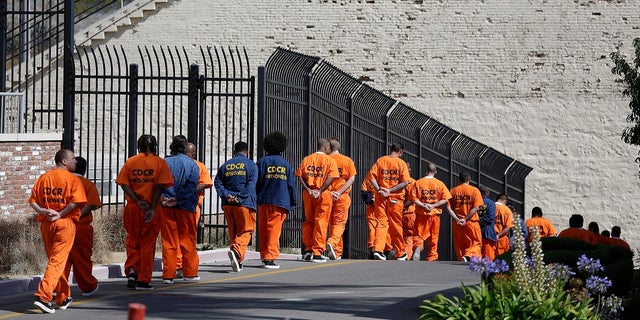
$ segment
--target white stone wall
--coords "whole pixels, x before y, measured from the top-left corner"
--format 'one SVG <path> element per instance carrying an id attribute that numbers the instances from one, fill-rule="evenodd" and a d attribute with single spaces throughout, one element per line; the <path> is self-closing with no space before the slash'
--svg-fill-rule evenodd
<path id="1" fill-rule="evenodd" d="M 635 247 L 640 247 L 640 181 L 634 160 L 639 148 L 625 145 L 620 139 L 628 109 L 628 100 L 621 96 L 622 87 L 611 72 L 610 52 L 619 49 L 631 58 L 633 38 L 640 37 L 640 6 L 634 0 L 460 0 L 456 1 L 402 0 L 333 1 L 313 0 L 183 0 L 173 2 L 137 25 L 116 35 L 108 41 L 108 45 L 122 45 L 133 53 L 137 45 L 174 45 L 192 48 L 199 45 L 246 46 L 253 69 L 263 64 L 277 46 L 324 58 L 354 77 L 364 79 L 375 88 L 427 113 L 445 124 L 535 168 L 527 179 L 526 217 L 532 208 L 539 205 L 560 230 L 567 227 L 570 213 L 584 214 L 586 222 L 597 221 L 604 230 L 620 224 L 624 237 Z"/>

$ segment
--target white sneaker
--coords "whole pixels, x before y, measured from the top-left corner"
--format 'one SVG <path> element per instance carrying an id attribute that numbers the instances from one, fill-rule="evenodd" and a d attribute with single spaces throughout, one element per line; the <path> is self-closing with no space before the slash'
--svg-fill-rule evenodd
<path id="1" fill-rule="evenodd" d="M 195 276 L 193 277 L 185 277 L 183 278 L 185 282 L 196 282 L 200 281 L 200 276 Z"/>
<path id="2" fill-rule="evenodd" d="M 378 252 L 374 252 L 373 255 L 374 260 L 386 260 L 386 256 L 382 253 Z"/>
<path id="3" fill-rule="evenodd" d="M 416 247 L 412 256 L 412 261 L 419 261 L 420 259 L 421 251 L 421 247 Z"/>
<path id="4" fill-rule="evenodd" d="M 408 254 L 406 252 L 401 256 L 399 257 L 395 260 L 402 261 L 406 261 L 408 257 Z"/>
<path id="5" fill-rule="evenodd" d="M 336 256 L 335 251 L 332 245 L 328 243 L 327 244 L 326 249 L 328 258 L 332 260 L 336 260 Z"/>
<path id="6" fill-rule="evenodd" d="M 163 279 L 163 283 L 166 284 L 172 284 L 174 283 L 174 279 Z"/>
<path id="7" fill-rule="evenodd" d="M 239 262 L 235 252 L 232 250 L 231 249 L 228 253 L 229 259 L 230 259 L 231 267 L 234 272 L 238 272 L 241 270 Z"/>

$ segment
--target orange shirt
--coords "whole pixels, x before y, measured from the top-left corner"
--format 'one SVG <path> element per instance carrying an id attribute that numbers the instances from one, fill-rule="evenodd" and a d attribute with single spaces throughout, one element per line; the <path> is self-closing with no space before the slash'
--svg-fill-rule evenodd
<path id="1" fill-rule="evenodd" d="M 88 201 L 87 200 L 82 184 L 76 175 L 62 168 L 54 168 L 39 177 L 33 186 L 31 195 L 28 201 L 30 203 L 35 203 L 44 208 L 52 209 L 57 211 L 61 211 L 71 203 L 81 204 L 62 218 L 69 218 L 76 222 L 78 221 L 80 214 L 80 206 Z M 37 221 L 45 221 L 46 219 L 44 215 L 38 214 Z"/>
<path id="2" fill-rule="evenodd" d="M 165 188 L 173 186 L 173 178 L 169 167 L 165 160 L 153 154 L 140 153 L 129 158 L 125 163 L 117 176 L 116 183 L 119 185 L 127 185 L 135 192 L 139 199 L 151 204 L 154 191 L 159 185 Z M 126 201 L 132 201 L 127 194 Z"/>
<path id="3" fill-rule="evenodd" d="M 557 237 L 565 237 L 577 239 L 587 242 L 592 245 L 597 245 L 597 239 L 594 233 L 588 230 L 581 228 L 569 228 L 562 231 Z"/>
<path id="4" fill-rule="evenodd" d="M 551 222 L 547 219 L 543 217 L 533 217 L 527 220 L 526 220 L 525 224 L 529 232 L 528 236 L 527 241 L 531 242 L 531 232 L 532 228 L 537 227 L 541 239 L 542 238 L 557 235 L 556 229 Z"/>
<path id="5" fill-rule="evenodd" d="M 329 156 L 322 152 L 317 152 L 305 157 L 300 164 L 295 173 L 295 175 L 302 178 L 310 189 L 320 189 L 321 187 L 328 178 L 338 178 L 339 175 L 336 162 Z"/>
<path id="6" fill-rule="evenodd" d="M 597 240 L 597 244 L 602 244 L 609 245 L 611 244 L 610 239 L 609 237 L 606 237 L 600 234 L 593 233 L 595 234 Z"/>
<path id="7" fill-rule="evenodd" d="M 619 238 L 615 238 L 611 237 L 609 240 L 610 245 L 615 246 L 621 246 L 625 247 L 630 250 L 631 250 L 629 244 L 625 241 Z"/>
<path id="8" fill-rule="evenodd" d="M 210 174 L 205 164 L 202 163 L 196 160 L 195 160 L 197 165 L 198 165 L 199 170 L 199 174 L 198 185 L 205 185 L 209 186 L 206 188 L 210 188 L 213 186 L 213 182 Z M 200 191 L 198 199 L 198 206 L 202 205 L 205 195 L 204 190 Z"/>
<path id="9" fill-rule="evenodd" d="M 507 228 L 513 228 L 514 224 L 513 223 L 513 214 L 511 210 L 505 205 L 499 202 L 496 202 L 496 217 L 494 227 L 496 234 L 499 234 L 503 230 Z"/>
<path id="10" fill-rule="evenodd" d="M 375 196 L 376 191 L 375 190 L 373 187 L 373 186 L 369 180 L 365 178 L 361 186 L 361 191 L 367 191 L 371 193 L 373 197 L 374 196 Z"/>
<path id="11" fill-rule="evenodd" d="M 85 204 L 86 205 L 101 207 L 102 205 L 99 193 L 97 188 L 95 184 L 84 176 L 76 175 L 79 179 L 84 189 L 87 201 Z M 84 218 L 82 218 L 81 222 L 86 223 L 91 223 L 93 219 L 93 215 L 90 211 Z"/>
<path id="12" fill-rule="evenodd" d="M 451 189 L 450 194 L 451 192 L 452 197 L 449 201 L 452 208 L 456 214 L 459 218 L 463 218 L 467 216 L 472 209 L 481 205 L 484 204 L 480 191 L 475 187 L 468 184 L 463 183 Z M 479 221 L 478 215 L 475 214 L 468 220 L 476 222 Z"/>
<path id="13" fill-rule="evenodd" d="M 404 198 L 405 196 L 406 201 L 409 201 L 411 192 L 412 192 L 415 186 L 416 180 L 410 177 L 409 176 L 407 186 L 404 188 L 405 192 Z M 416 206 L 415 204 L 412 200 L 411 203 L 404 209 L 403 213 L 414 213 L 416 210 Z"/>
<path id="14" fill-rule="evenodd" d="M 452 196 L 450 192 L 443 182 L 433 177 L 423 177 L 415 182 L 411 191 L 409 198 L 410 201 L 414 201 L 418 200 L 423 203 L 432 204 L 442 200 L 448 200 L 452 198 Z M 442 207 L 433 208 L 432 210 L 428 212 L 420 206 L 417 206 L 415 211 L 419 214 L 430 215 L 440 215 L 442 212 Z"/>
<path id="15" fill-rule="evenodd" d="M 388 156 L 388 155 L 379 158 L 371 168 L 366 178 L 370 180 L 375 180 L 380 188 L 390 189 L 403 182 L 408 181 L 409 175 L 408 168 L 405 161 L 398 157 L 394 156 Z M 389 195 L 389 197 L 401 200 L 404 200 L 404 190 L 399 190 Z"/>
<path id="16" fill-rule="evenodd" d="M 334 159 L 337 165 L 337 170 L 339 174 L 338 178 L 334 179 L 329 189 L 332 191 L 337 191 L 341 189 L 349 178 L 356 175 L 356 169 L 353 161 L 348 157 L 344 155 L 338 153 L 330 155 L 331 158 Z M 349 194 L 351 190 L 351 186 L 342 194 Z"/>

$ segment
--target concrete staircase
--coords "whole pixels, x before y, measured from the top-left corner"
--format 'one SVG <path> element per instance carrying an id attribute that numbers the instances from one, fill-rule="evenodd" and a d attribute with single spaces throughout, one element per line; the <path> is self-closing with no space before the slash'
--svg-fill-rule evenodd
<path id="1" fill-rule="evenodd" d="M 75 37 L 75 43 L 77 47 L 87 47 L 92 45 L 101 44 L 107 41 L 109 37 L 125 29 L 135 25 L 140 21 L 157 11 L 171 3 L 174 0 L 137 0 L 128 4 L 113 14 L 97 22 L 82 30 L 76 30 Z"/>

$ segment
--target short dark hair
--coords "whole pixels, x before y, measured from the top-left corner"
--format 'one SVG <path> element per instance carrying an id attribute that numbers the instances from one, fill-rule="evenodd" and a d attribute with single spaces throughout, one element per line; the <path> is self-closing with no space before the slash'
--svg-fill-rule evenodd
<path id="1" fill-rule="evenodd" d="M 171 151 L 170 153 L 173 155 L 180 154 L 184 154 L 186 151 L 187 144 L 188 142 L 185 136 L 181 135 L 176 135 L 175 137 L 174 135 L 172 142 L 169 147 Z"/>
<path id="2" fill-rule="evenodd" d="M 390 148 L 391 152 L 399 152 L 403 150 L 404 150 L 404 148 L 403 144 L 399 142 L 396 142 L 392 144 Z"/>
<path id="3" fill-rule="evenodd" d="M 240 141 L 235 143 L 233 153 L 246 152 L 248 151 L 248 145 L 246 142 Z"/>
<path id="4" fill-rule="evenodd" d="M 531 216 L 534 217 L 542 217 L 543 213 L 541 208 L 539 207 L 535 207 L 532 209 Z"/>
<path id="5" fill-rule="evenodd" d="M 274 131 L 265 136 L 263 140 L 263 147 L 267 154 L 271 155 L 280 154 L 285 151 L 287 144 L 287 139 L 285 135 L 278 131 Z"/>
<path id="6" fill-rule="evenodd" d="M 139 152 L 156 154 L 157 150 L 157 142 L 156 138 L 152 135 L 146 134 L 142 134 L 137 141 L 138 150 Z"/>
<path id="7" fill-rule="evenodd" d="M 611 230 L 611 236 L 619 238 L 621 233 L 621 228 L 618 226 L 613 226 Z"/>
<path id="8" fill-rule="evenodd" d="M 75 159 L 77 163 L 76 164 L 74 173 L 76 173 L 83 176 L 85 175 L 87 167 L 87 163 L 86 159 L 80 156 L 76 156 Z"/>
<path id="9" fill-rule="evenodd" d="M 488 196 L 490 191 L 489 192 L 489 188 L 483 185 L 481 186 L 478 187 L 478 188 L 480 192 L 483 196 Z"/>
<path id="10" fill-rule="evenodd" d="M 503 193 L 499 194 L 496 197 L 496 201 L 505 200 L 507 199 L 507 195 Z"/>
<path id="11" fill-rule="evenodd" d="M 467 171 L 463 171 L 459 173 L 459 181 L 462 182 L 462 183 L 471 181 L 471 174 Z"/>
<path id="12" fill-rule="evenodd" d="M 589 230 L 597 234 L 599 233 L 599 226 L 597 222 L 590 222 L 588 225 L 588 230 Z"/>
<path id="13" fill-rule="evenodd" d="M 570 217 L 569 222 L 569 226 L 572 228 L 582 228 L 584 223 L 584 218 L 579 214 L 574 214 Z"/>

